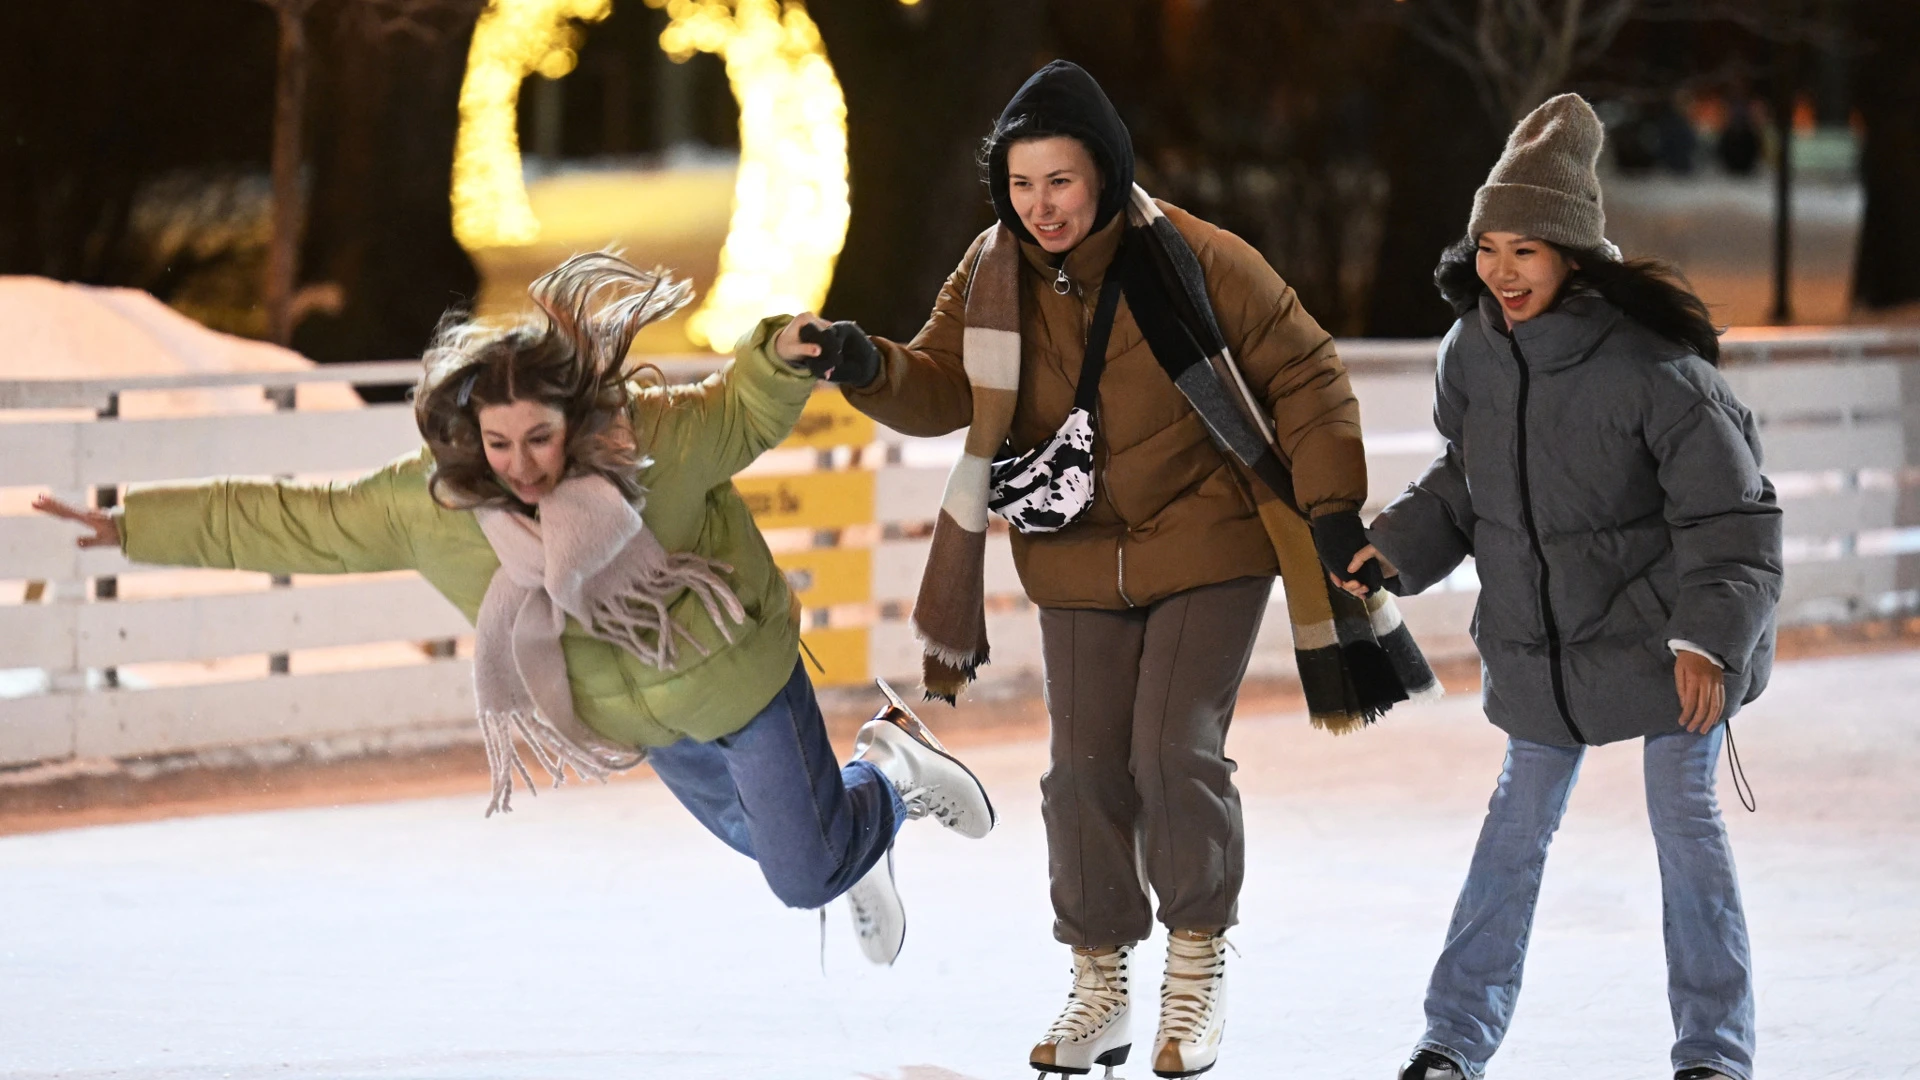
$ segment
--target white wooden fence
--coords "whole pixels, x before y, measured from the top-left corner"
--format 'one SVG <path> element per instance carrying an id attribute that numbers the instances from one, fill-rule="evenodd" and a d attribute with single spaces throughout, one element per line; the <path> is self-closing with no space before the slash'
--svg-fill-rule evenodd
<path id="1" fill-rule="evenodd" d="M 132 379 L 0 382 L 0 770 L 62 762 L 148 757 L 248 745 L 319 747 L 341 752 L 428 732 L 457 738 L 471 721 L 468 627 L 455 610 L 412 573 L 270 580 L 265 575 L 132 567 L 117 552 L 76 550 L 73 526 L 25 512 L 31 494 L 46 490 L 74 502 L 111 501 L 124 483 L 223 474 L 322 476 L 360 472 L 418 446 L 409 408 L 392 404 L 341 411 L 282 410 L 125 419 L 117 405 L 137 395 L 186 387 L 253 386 L 285 405 L 295 385 L 314 382 L 411 383 L 415 364 L 366 364 L 296 372 Z M 1920 331 L 1736 332 L 1727 339 L 1726 374 L 1763 423 L 1768 465 L 1786 508 L 1790 564 L 1784 622 L 1843 621 L 1920 609 Z M 910 439 L 871 425 L 830 392 L 819 394 L 795 436 L 737 481 L 803 599 L 806 639 L 828 667 L 825 683 L 856 684 L 874 673 L 910 682 L 919 656 L 905 620 L 926 554 L 926 537 L 957 441 Z M 1433 342 L 1346 342 L 1368 439 L 1372 508 L 1382 505 L 1423 469 L 1439 445 L 1429 419 Z M 995 661 L 982 674 L 985 686 L 1034 673 L 1039 655 L 1037 629 L 1002 536 L 989 548 L 988 583 Z M 1470 653 L 1464 632 L 1475 595 L 1470 568 L 1441 590 L 1402 602 L 1409 622 L 1433 655 Z M 1283 605 L 1277 595 L 1253 666 L 1281 676 L 1292 669 Z M 711 360 L 667 365 L 675 378 L 696 376 Z"/>

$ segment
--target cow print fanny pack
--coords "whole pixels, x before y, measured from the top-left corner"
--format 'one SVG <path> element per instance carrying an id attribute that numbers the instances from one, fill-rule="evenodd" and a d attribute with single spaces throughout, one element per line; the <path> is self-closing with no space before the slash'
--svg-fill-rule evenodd
<path id="1" fill-rule="evenodd" d="M 1024 453 L 1016 453 L 1008 442 L 990 465 L 989 509 L 1003 517 L 1015 531 L 1028 535 L 1056 532 L 1082 517 L 1094 502 L 1093 449 L 1098 386 L 1106 358 L 1106 349 L 1121 290 L 1120 258 L 1125 256 L 1124 248 L 1106 274 L 1091 324 L 1073 407 L 1059 429 L 1047 440 Z"/>

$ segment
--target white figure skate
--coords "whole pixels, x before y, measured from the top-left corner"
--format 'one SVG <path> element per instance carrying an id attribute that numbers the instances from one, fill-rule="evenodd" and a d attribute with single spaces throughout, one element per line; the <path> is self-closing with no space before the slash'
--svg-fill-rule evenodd
<path id="1" fill-rule="evenodd" d="M 874 680 L 890 703 L 860 729 L 855 742 L 855 760 L 866 760 L 877 766 L 893 785 L 907 808 L 910 818 L 933 817 L 945 827 L 974 840 L 985 837 L 997 820 L 986 790 L 979 780 L 932 735 L 925 725 L 883 679 Z"/>
<path id="2" fill-rule="evenodd" d="M 1085 1075 L 1095 1066 L 1103 1066 L 1105 1080 L 1114 1080 L 1113 1068 L 1126 1062 L 1131 1049 L 1128 974 L 1133 945 L 1124 945 L 1109 953 L 1093 954 L 1073 949 L 1074 979 L 1066 1006 L 1030 1054 L 1030 1064 L 1044 1080 L 1047 1073 Z"/>
<path id="3" fill-rule="evenodd" d="M 1222 934 L 1193 939 L 1178 931 L 1169 934 L 1166 966 L 1162 984 L 1159 1027 L 1155 1039 L 1154 1073 L 1161 1078 L 1191 1077 L 1211 1069 L 1217 1061 L 1224 1028 L 1227 941 Z"/>

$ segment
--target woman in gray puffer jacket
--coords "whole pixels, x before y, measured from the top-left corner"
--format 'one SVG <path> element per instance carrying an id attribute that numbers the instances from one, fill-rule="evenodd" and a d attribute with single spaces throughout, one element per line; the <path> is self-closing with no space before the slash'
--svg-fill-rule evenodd
<path id="1" fill-rule="evenodd" d="M 1434 417 L 1447 446 L 1426 473 L 1376 519 L 1355 566 L 1378 554 L 1396 592 L 1421 592 L 1472 555 L 1482 586 L 1472 630 L 1482 656 L 1485 711 L 1510 737 L 1505 763 L 1426 998 L 1427 1028 L 1401 1080 L 1477 1079 L 1505 1035 L 1517 995 L 1547 848 L 1568 800 L 1585 746 L 1643 737 L 1648 806 L 1661 868 L 1677 1080 L 1751 1080 L 1754 1034 L 1751 963 L 1737 880 L 1713 788 L 1726 719 L 1763 690 L 1770 670 L 1781 575 L 1781 521 L 1771 485 L 1762 474 L 1755 423 L 1714 367 L 1719 345 L 1703 304 L 1655 263 L 1623 263 L 1605 236 L 1595 166 L 1603 132 L 1583 100 L 1563 94 L 1522 121 L 1476 200 L 1467 240 L 1447 253 L 1435 278 L 1462 316 L 1440 346 Z"/>

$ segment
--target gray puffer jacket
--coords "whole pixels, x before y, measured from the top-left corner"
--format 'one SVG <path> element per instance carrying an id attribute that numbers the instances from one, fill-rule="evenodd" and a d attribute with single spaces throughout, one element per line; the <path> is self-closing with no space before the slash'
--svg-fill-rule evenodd
<path id="1" fill-rule="evenodd" d="M 1471 630 L 1482 657 L 1484 705 L 1490 720 L 1514 737 L 1554 745 L 1596 744 L 1675 731 L 1680 710 L 1670 640 L 1691 641 L 1725 662 L 1728 717 L 1765 688 L 1773 659 L 1774 615 L 1782 584 L 1782 524 L 1772 485 L 1761 473 L 1756 424 L 1716 370 L 1685 347 L 1656 335 L 1595 294 L 1577 294 L 1508 333 L 1503 314 L 1490 297 L 1453 327 L 1440 348 L 1434 418 L 1447 446 L 1422 477 L 1382 512 L 1369 529 L 1372 542 L 1399 571 L 1401 591 L 1419 593 L 1473 555 L 1482 587 Z"/>

